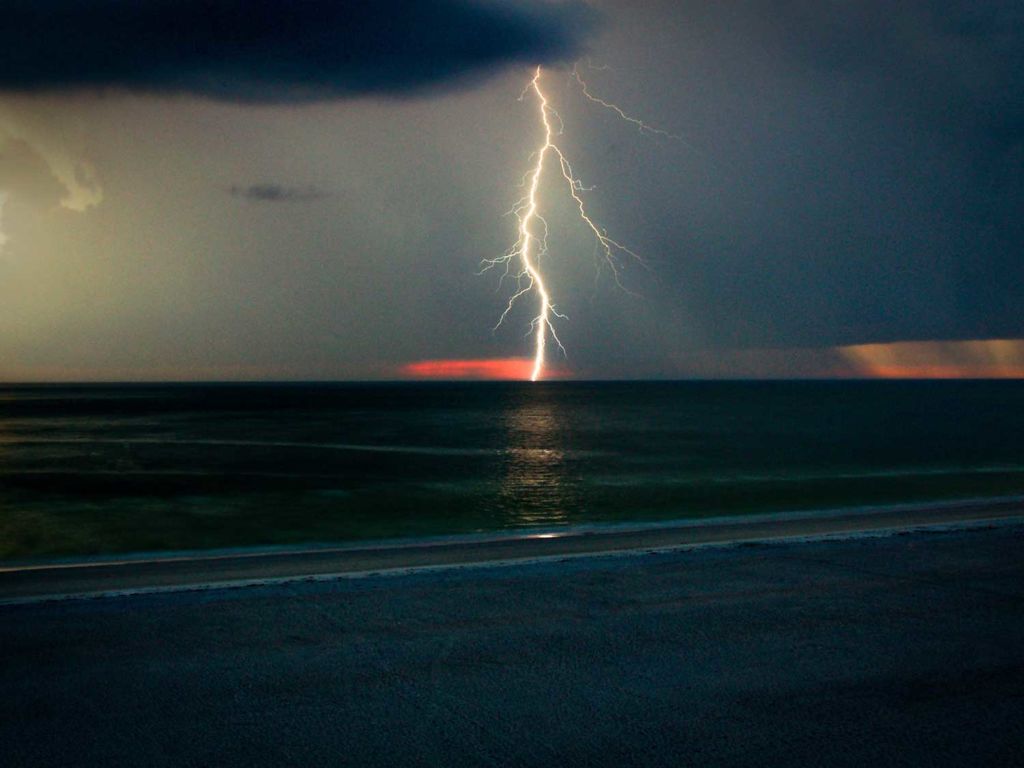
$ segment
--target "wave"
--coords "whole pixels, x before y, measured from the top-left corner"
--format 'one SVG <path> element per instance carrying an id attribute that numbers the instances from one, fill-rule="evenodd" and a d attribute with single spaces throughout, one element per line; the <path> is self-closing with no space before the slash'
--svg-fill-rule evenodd
<path id="1" fill-rule="evenodd" d="M 439 456 L 506 456 L 547 457 L 557 453 L 561 457 L 581 458 L 607 454 L 595 451 L 563 451 L 550 448 L 529 448 L 519 447 L 485 448 L 432 446 L 308 442 L 211 439 L 200 439 L 196 440 L 131 438 L 125 439 L 101 438 L 24 438 L 0 436 L 0 445 L 114 445 L 121 446 L 134 445 L 281 448 L 426 455 Z"/>

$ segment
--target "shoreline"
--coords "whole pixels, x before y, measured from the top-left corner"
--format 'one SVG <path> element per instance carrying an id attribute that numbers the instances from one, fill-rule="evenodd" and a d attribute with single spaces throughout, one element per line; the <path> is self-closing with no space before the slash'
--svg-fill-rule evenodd
<path id="1" fill-rule="evenodd" d="M 711 517 L 633 524 L 590 525 L 516 533 L 452 536 L 263 550 L 196 553 L 173 553 L 42 563 L 0 565 L 0 606 L 169 592 L 221 589 L 411 573 L 472 567 L 486 567 L 607 556 L 618 556 L 785 541 L 792 542 L 893 535 L 907 531 L 957 529 L 1024 521 L 1024 497 L 982 499 L 804 512 Z"/>
<path id="2" fill-rule="evenodd" d="M 1000 495 L 914 501 L 745 513 L 710 514 L 687 517 L 622 521 L 610 521 L 473 531 L 469 533 L 443 533 L 390 537 L 257 545 L 161 550 L 144 550 L 107 553 L 0 559 L 0 572 L 97 567 L 107 565 L 129 565 L 135 563 L 186 561 L 195 562 L 237 558 L 350 552 L 354 550 L 402 550 L 436 545 L 497 543 L 540 538 L 557 538 L 598 534 L 626 533 L 704 527 L 709 525 L 826 519 L 841 516 L 886 514 L 900 512 L 936 512 L 984 505 L 993 508 L 1018 505 L 1024 516 L 1024 495 Z"/>

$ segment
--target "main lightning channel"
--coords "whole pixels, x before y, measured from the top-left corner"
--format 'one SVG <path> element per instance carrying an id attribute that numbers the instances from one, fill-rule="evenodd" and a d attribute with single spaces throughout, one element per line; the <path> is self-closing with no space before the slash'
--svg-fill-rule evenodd
<path id="1" fill-rule="evenodd" d="M 530 285 L 536 289 L 540 299 L 540 311 L 534 321 L 535 353 L 531 381 L 537 381 L 542 373 L 545 359 L 546 337 L 548 329 L 558 342 L 550 317 L 555 311 L 538 265 L 534 265 L 530 252 L 536 241 L 530 226 L 538 216 L 537 194 L 546 155 L 555 146 L 552 142 L 553 130 L 548 112 L 549 108 L 547 99 L 539 85 L 541 70 L 538 66 L 531 84 L 540 102 L 540 114 L 544 129 L 544 143 L 537 153 L 537 161 L 532 173 L 527 198 L 528 203 L 525 212 L 519 216 L 519 252 L 524 273 L 529 277 Z M 546 239 L 547 227 L 544 223 L 544 237 L 538 248 L 538 258 L 546 249 Z M 502 319 L 511 307 L 513 298 L 503 314 Z"/>
<path id="2" fill-rule="evenodd" d="M 521 95 L 522 100 L 531 90 L 538 101 L 540 119 L 543 129 L 543 143 L 534 151 L 535 165 L 523 176 L 527 192 L 510 210 L 518 219 L 518 235 L 515 245 L 500 257 L 483 260 L 481 272 L 504 265 L 503 279 L 511 274 L 512 264 L 518 260 L 519 270 L 515 276 L 516 288 L 494 328 L 500 327 L 519 299 L 534 290 L 539 300 L 539 311 L 531 322 L 530 331 L 534 337 L 534 355 L 530 381 L 538 381 L 544 374 L 548 333 L 564 355 L 565 350 L 558 337 L 551 317 L 565 318 L 556 309 L 540 269 L 540 260 L 547 252 L 547 222 L 540 213 L 539 190 L 548 155 L 557 157 L 558 168 L 568 187 L 569 194 L 576 206 L 579 217 L 595 238 L 597 249 L 610 269 L 618 285 L 622 288 L 620 257 L 626 255 L 646 266 L 638 254 L 610 237 L 589 216 L 581 193 L 591 190 L 575 177 L 570 162 L 555 142 L 555 137 L 561 135 L 563 124 L 541 87 L 542 68 L 537 67 L 531 80 Z M 620 112 L 621 116 L 633 123 L 631 118 Z"/>

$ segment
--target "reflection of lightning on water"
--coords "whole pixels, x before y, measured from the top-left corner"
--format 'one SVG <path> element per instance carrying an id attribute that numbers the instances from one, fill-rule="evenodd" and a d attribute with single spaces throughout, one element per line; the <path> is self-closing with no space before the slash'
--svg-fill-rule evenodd
<path id="1" fill-rule="evenodd" d="M 589 215 L 581 194 L 591 190 L 575 177 L 571 164 L 554 140 L 562 133 L 563 123 L 541 88 L 541 68 L 537 67 L 533 77 L 521 95 L 521 101 L 531 91 L 538 101 L 540 122 L 543 128 L 543 142 L 532 155 L 535 159 L 534 167 L 525 174 L 523 184 L 528 191 L 513 207 L 512 212 L 518 220 L 518 237 L 512 248 L 500 257 L 484 260 L 482 272 L 503 264 L 503 278 L 512 274 L 513 265 L 518 265 L 515 273 L 516 287 L 497 323 L 496 328 L 502 324 L 517 301 L 528 293 L 535 292 L 539 301 L 539 310 L 529 326 L 534 337 L 535 349 L 531 379 L 536 382 L 543 374 L 548 333 L 564 355 L 565 351 L 557 335 L 551 317 L 565 318 L 556 309 L 540 269 L 540 259 L 547 254 L 548 225 L 540 211 L 539 188 L 548 155 L 553 156 L 581 219 L 594 236 L 598 251 L 609 268 L 617 284 L 625 289 L 621 281 L 622 258 L 628 256 L 643 264 L 638 254 L 610 237 Z M 636 126 L 642 132 L 672 138 L 679 138 L 628 115 L 616 105 L 594 96 L 575 65 L 571 74 L 587 100 L 614 112 L 620 118 Z"/>

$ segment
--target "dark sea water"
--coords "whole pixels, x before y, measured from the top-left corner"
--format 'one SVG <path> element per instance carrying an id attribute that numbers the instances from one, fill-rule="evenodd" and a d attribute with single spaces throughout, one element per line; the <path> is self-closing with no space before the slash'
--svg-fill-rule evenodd
<path id="1" fill-rule="evenodd" d="M 0 558 L 324 542 L 838 507 L 910 501 L 1024 494 L 1024 382 L 547 383 L 9 386 L 0 388 Z"/>

